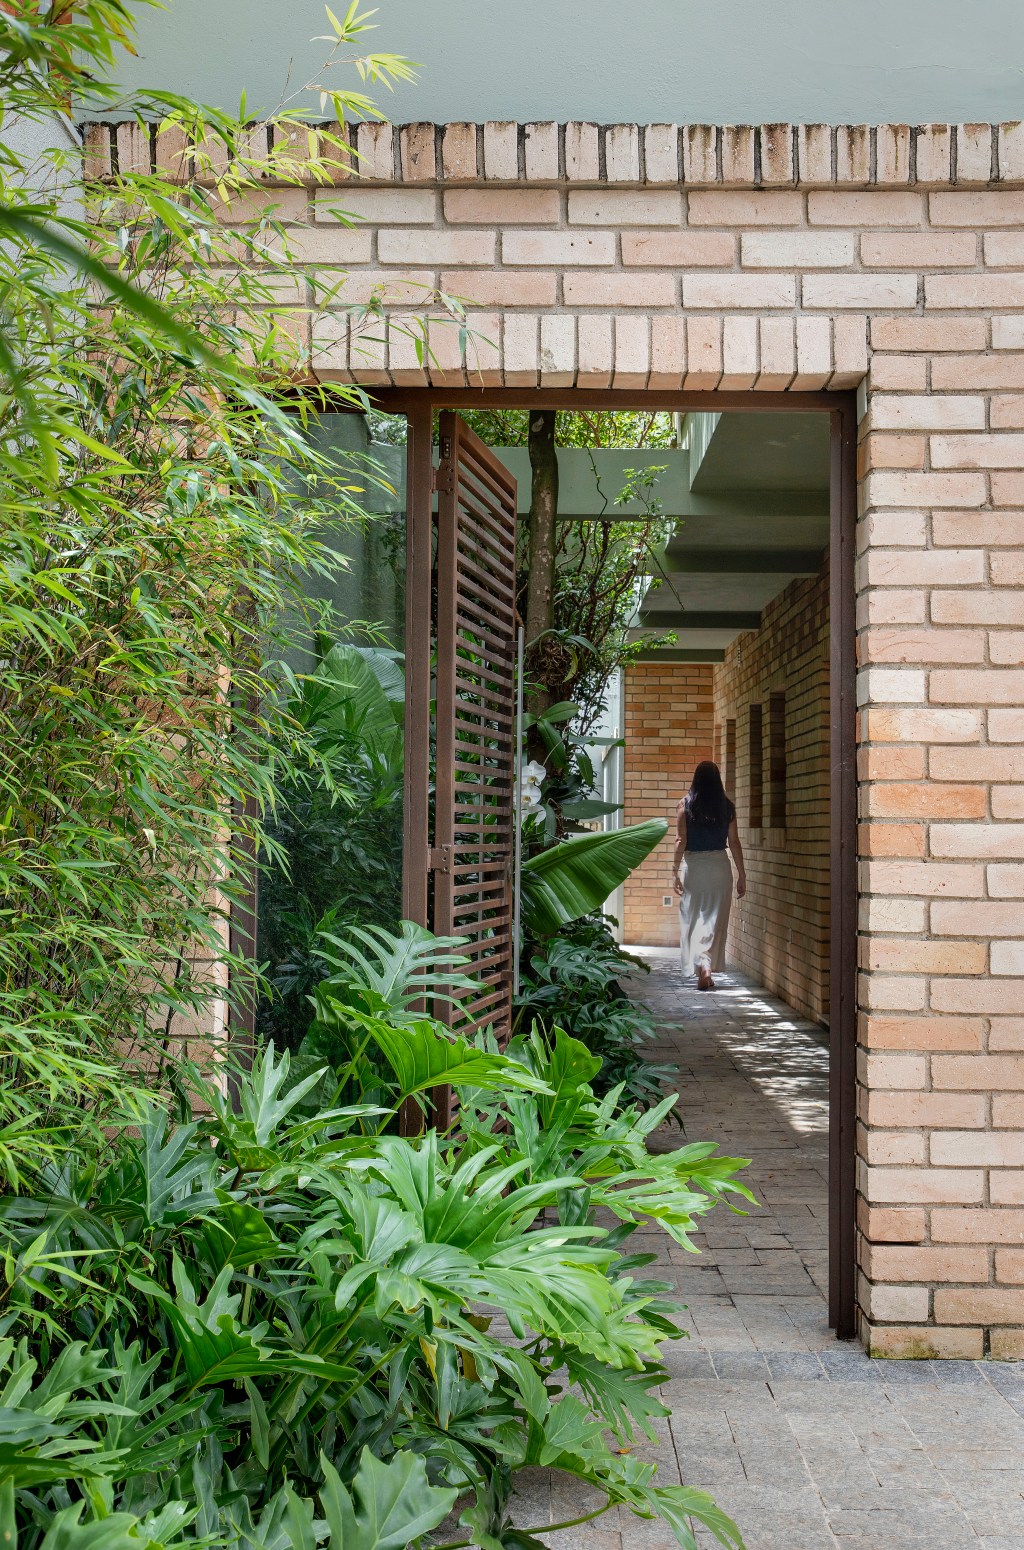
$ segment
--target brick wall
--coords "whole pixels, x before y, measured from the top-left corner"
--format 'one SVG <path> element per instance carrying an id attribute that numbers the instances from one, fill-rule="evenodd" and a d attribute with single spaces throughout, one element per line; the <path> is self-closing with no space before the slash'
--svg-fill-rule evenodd
<path id="1" fill-rule="evenodd" d="M 712 757 L 712 669 L 708 664 L 637 663 L 625 670 L 624 695 L 624 823 L 630 824 L 661 816 L 670 823 L 666 838 L 624 885 L 623 940 L 636 945 L 678 946 L 679 926 L 677 899 L 665 907 L 664 898 L 671 896 L 676 804 L 688 788 L 697 762 Z"/>
<path id="2" fill-rule="evenodd" d="M 747 898 L 734 902 L 729 939 L 729 962 L 753 975 L 805 1015 L 827 1023 L 829 952 L 829 781 L 828 575 L 825 569 L 818 578 L 794 581 L 765 609 L 760 630 L 741 635 L 714 671 L 715 745 L 736 806 L 748 882 Z M 751 708 L 762 722 L 756 777 L 760 801 L 752 803 Z M 729 771 L 727 750 L 735 742 L 735 769 Z"/>
<path id="3" fill-rule="evenodd" d="M 431 355 L 420 360 L 407 326 L 359 329 L 341 306 L 316 313 L 304 288 L 286 313 L 321 378 L 399 385 L 771 390 L 860 388 L 858 618 L 861 810 L 858 1173 L 861 1332 L 873 1348 L 899 1354 L 1024 1356 L 1024 517 L 1024 124 L 712 127 L 707 125 L 359 125 L 362 187 L 268 189 L 302 254 L 345 282 L 342 301 L 378 293 L 401 308 L 437 284 L 468 299 L 477 343 L 466 360 L 457 329 L 431 322 Z M 147 170 L 153 140 L 133 125 L 88 129 L 87 174 L 109 175 L 113 136 L 121 170 Z M 354 229 L 331 213 L 339 205 L 363 217 Z"/>

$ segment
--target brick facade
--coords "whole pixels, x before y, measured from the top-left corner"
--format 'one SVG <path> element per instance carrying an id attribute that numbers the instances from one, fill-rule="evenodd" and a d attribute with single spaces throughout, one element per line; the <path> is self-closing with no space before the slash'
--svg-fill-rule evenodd
<path id="1" fill-rule="evenodd" d="M 669 831 L 662 843 L 624 885 L 622 932 L 626 943 L 677 947 L 679 939 L 678 901 L 671 896 L 675 806 L 689 785 L 696 763 L 713 755 L 713 671 L 710 665 L 644 662 L 631 665 L 624 674 L 623 701 L 625 742 L 623 823 L 630 824 L 661 816 L 669 822 Z"/>
<path id="2" fill-rule="evenodd" d="M 747 898 L 735 902 L 730 924 L 729 961 L 754 976 L 803 1014 L 827 1023 L 829 970 L 829 619 L 827 571 L 816 579 L 793 581 L 764 611 L 761 629 L 740 636 L 714 671 L 715 748 L 737 810 L 748 884 Z M 755 771 L 752 765 L 752 718 L 759 724 Z M 735 747 L 734 768 L 730 770 L 729 750 Z"/>
<path id="3" fill-rule="evenodd" d="M 687 389 L 861 388 L 858 619 L 862 841 L 858 1174 L 861 1331 L 874 1349 L 895 1354 L 1024 1355 L 1024 503 L 1024 125 L 682 127 L 503 125 L 360 126 L 362 187 L 272 190 L 302 249 L 359 299 L 375 291 L 406 304 L 411 281 L 468 297 L 478 342 L 466 363 L 455 328 L 431 325 L 435 361 L 421 362 L 405 329 L 355 331 L 342 309 L 315 318 L 313 364 L 322 377 L 373 383 Z M 122 125 L 113 131 L 122 167 L 149 162 L 150 138 Z M 110 166 L 110 130 L 89 130 L 88 171 L 101 176 Z M 301 336 L 312 320 L 301 295 L 291 318 Z M 355 209 L 363 221 L 349 230 L 330 207 Z"/>

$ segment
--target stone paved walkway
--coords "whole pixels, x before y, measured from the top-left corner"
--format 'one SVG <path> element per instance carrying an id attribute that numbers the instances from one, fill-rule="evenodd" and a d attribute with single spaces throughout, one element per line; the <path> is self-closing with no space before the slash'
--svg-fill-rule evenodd
<path id="1" fill-rule="evenodd" d="M 653 971 L 641 992 L 657 1011 L 664 1037 L 656 1055 L 679 1065 L 686 1139 L 713 1139 L 728 1152 L 753 1158 L 747 1178 L 763 1206 L 746 1218 L 715 1211 L 700 1239 L 703 1254 L 696 1260 L 657 1237 L 663 1278 L 674 1283 L 687 1304 L 691 1339 L 668 1348 L 662 1397 L 672 1416 L 661 1425 L 658 1443 L 641 1451 L 658 1462 L 659 1480 L 707 1489 L 741 1526 L 749 1550 L 1020 1550 L 1024 1550 L 1024 1364 L 870 1361 L 857 1345 L 835 1342 L 828 1330 L 824 1295 L 827 1279 L 827 1051 L 823 1032 L 755 985 L 733 975 L 707 996 L 684 987 L 672 953 L 647 952 Z M 614 1513 L 549 1538 L 561 1550 L 670 1550 L 677 1543 L 662 1525 Z M 588 1510 L 588 1495 L 572 1482 L 539 1474 L 528 1482 L 514 1519 L 522 1526 L 561 1522 Z M 701 1546 L 716 1543 L 701 1531 Z"/>

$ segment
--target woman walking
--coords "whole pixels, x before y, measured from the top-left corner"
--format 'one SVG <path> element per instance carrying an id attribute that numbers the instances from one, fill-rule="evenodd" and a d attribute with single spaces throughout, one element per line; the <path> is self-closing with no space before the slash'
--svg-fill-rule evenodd
<path id="1" fill-rule="evenodd" d="M 689 791 L 677 806 L 677 834 L 673 866 L 673 891 L 680 896 L 681 936 L 681 964 L 684 975 L 696 974 L 700 991 L 714 990 L 713 972 L 724 970 L 726 944 L 733 889 L 733 873 L 727 852 L 727 845 L 736 863 L 736 896 L 742 899 L 746 890 L 745 869 L 734 804 L 726 795 L 717 764 L 707 760 L 697 765 Z"/>

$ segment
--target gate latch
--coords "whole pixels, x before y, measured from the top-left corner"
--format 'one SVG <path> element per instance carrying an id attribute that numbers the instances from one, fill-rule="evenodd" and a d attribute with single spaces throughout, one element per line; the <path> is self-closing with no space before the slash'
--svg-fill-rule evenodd
<path id="1" fill-rule="evenodd" d="M 451 845 L 446 843 L 438 846 L 428 848 L 428 871 L 438 872 L 444 874 L 450 874 L 450 859 Z"/>

